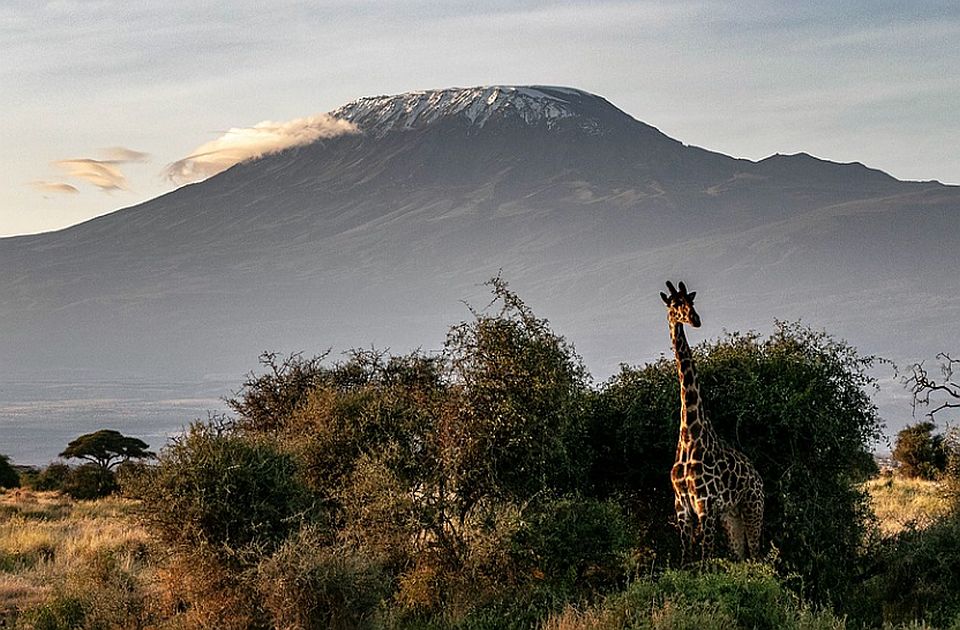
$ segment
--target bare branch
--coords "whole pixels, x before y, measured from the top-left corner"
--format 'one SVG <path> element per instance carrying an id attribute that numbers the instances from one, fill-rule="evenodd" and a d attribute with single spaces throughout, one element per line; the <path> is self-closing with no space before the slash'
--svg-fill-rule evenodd
<path id="1" fill-rule="evenodd" d="M 912 374 L 904 380 L 904 384 L 912 395 L 912 405 L 915 413 L 918 407 L 930 408 L 926 415 L 932 420 L 939 413 L 949 409 L 960 409 L 960 386 L 954 378 L 955 371 L 960 372 L 960 359 L 953 358 L 947 353 L 939 353 L 936 358 L 940 361 L 939 368 L 941 376 L 939 380 L 931 376 L 922 362 L 914 364 L 911 369 Z"/>

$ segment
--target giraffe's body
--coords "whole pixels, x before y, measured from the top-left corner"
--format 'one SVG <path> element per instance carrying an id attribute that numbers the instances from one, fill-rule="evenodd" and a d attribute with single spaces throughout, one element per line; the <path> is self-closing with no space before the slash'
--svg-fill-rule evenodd
<path id="1" fill-rule="evenodd" d="M 724 526 L 732 550 L 738 558 L 758 557 L 760 549 L 764 501 L 762 480 L 753 465 L 745 455 L 725 444 L 716 434 L 705 412 L 700 395 L 692 353 L 684 332 L 684 322 L 698 328 L 701 322 L 692 305 L 695 292 L 688 294 L 682 282 L 678 292 L 669 284 L 671 296 L 660 293 L 668 307 L 668 320 L 675 353 L 681 394 L 681 420 L 676 459 L 671 475 L 675 496 L 675 505 L 685 556 L 690 555 L 700 534 L 703 558 L 712 553 L 718 528 Z"/>

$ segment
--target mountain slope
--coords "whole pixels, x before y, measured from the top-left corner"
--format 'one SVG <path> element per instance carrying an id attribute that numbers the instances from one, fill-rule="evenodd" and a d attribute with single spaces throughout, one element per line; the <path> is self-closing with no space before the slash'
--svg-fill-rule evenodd
<path id="1" fill-rule="evenodd" d="M 574 89 L 538 86 L 452 89 L 361 99 L 332 113 L 356 124 L 360 131 L 241 164 L 209 180 L 59 232 L 0 240 L 0 378 L 194 378 L 245 373 L 261 350 L 316 352 L 375 344 L 400 350 L 439 346 L 448 325 L 468 315 L 459 300 L 485 304 L 482 281 L 501 272 L 530 304 L 576 344 L 596 374 L 608 375 L 620 361 L 643 361 L 670 347 L 656 293 L 666 278 L 683 278 L 701 294 L 706 337 L 727 329 L 768 328 L 773 318 L 803 318 L 874 352 L 895 357 L 921 357 L 946 348 L 958 337 L 958 278 L 960 190 L 933 183 L 903 182 L 858 164 L 840 165 L 801 154 L 751 162 L 685 145 L 634 119 L 599 97 Z"/>

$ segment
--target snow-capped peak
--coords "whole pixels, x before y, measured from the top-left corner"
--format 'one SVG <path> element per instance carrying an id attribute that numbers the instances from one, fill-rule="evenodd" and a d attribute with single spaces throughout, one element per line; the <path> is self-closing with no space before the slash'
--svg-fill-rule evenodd
<path id="1" fill-rule="evenodd" d="M 586 112 L 583 103 L 589 101 L 598 101 L 612 107 L 600 98 L 573 88 L 545 86 L 489 86 L 469 88 L 452 88 L 404 93 L 399 95 L 366 97 L 347 104 L 330 113 L 336 118 L 344 119 L 358 126 L 364 133 L 381 137 L 392 131 L 407 130 L 425 127 L 442 119 L 460 118 L 471 126 L 481 128 L 492 120 L 514 118 L 532 126 L 542 125 L 552 129 L 563 119 L 578 118 L 577 125 L 589 133 L 600 133 L 600 119 Z"/>

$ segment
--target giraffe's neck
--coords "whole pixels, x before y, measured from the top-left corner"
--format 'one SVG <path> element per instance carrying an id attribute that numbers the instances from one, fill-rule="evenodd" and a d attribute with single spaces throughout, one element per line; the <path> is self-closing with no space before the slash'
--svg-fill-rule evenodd
<path id="1" fill-rule="evenodd" d="M 681 403 L 681 422 L 678 448 L 686 450 L 695 443 L 701 449 L 711 449 L 716 441 L 714 433 L 705 413 L 699 391 L 695 367 L 691 349 L 685 336 L 683 324 L 679 322 L 670 322 L 672 339 L 674 348 L 680 385 Z"/>

